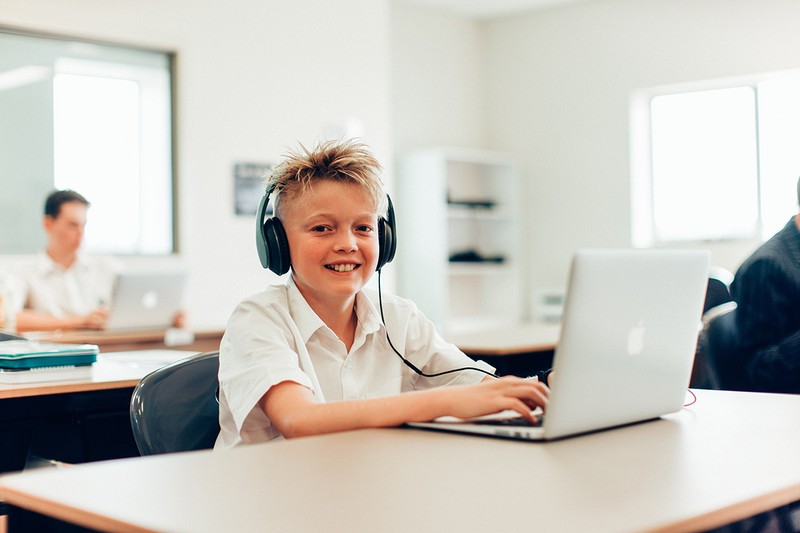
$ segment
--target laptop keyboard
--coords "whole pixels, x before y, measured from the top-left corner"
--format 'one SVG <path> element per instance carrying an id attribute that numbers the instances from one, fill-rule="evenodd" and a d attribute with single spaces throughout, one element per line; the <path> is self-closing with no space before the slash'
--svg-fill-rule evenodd
<path id="1" fill-rule="evenodd" d="M 523 417 L 517 417 L 497 419 L 476 420 L 471 423 L 482 425 L 521 427 L 541 427 L 544 421 L 544 416 L 539 415 L 534 423 Z"/>

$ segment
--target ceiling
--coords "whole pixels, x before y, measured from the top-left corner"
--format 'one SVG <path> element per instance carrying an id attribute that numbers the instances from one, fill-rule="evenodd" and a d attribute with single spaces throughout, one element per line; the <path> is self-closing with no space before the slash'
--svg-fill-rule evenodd
<path id="1" fill-rule="evenodd" d="M 530 10 L 548 8 L 554 6 L 587 1 L 589 0 L 406 0 L 412 3 L 424 6 L 436 8 L 472 18 L 481 19 L 500 17 Z"/>

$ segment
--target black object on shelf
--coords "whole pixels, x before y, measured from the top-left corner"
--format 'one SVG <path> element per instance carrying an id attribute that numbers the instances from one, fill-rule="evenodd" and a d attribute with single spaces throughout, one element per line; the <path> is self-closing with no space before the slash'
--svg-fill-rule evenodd
<path id="1" fill-rule="evenodd" d="M 449 260 L 451 262 L 474 263 L 501 263 L 505 261 L 505 257 L 501 256 L 483 256 L 474 250 L 466 250 L 468 251 L 456 252 L 450 255 Z"/>
<path id="2" fill-rule="evenodd" d="M 490 209 L 496 206 L 496 202 L 491 200 L 456 200 L 448 199 L 448 205 L 457 206 L 462 206 L 470 208 L 479 208 Z"/>

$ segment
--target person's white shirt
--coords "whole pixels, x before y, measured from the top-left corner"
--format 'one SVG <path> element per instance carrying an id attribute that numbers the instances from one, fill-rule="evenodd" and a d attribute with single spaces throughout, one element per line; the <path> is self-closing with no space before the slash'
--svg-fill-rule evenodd
<path id="1" fill-rule="evenodd" d="M 357 332 L 349 354 L 344 345 L 309 306 L 290 277 L 285 285 L 276 285 L 241 302 L 230 318 L 220 346 L 219 394 L 221 430 L 214 449 L 226 449 L 244 443 L 262 442 L 282 437 L 257 403 L 272 386 L 285 381 L 291 381 L 310 388 L 319 402 L 374 398 L 445 385 L 479 383 L 486 375 L 470 369 L 435 378 L 421 377 L 407 367 L 389 345 L 378 307 L 378 294 L 372 290 L 361 290 L 356 296 Z M 494 368 L 482 361 L 475 362 L 439 335 L 434 324 L 423 315 L 411 301 L 392 295 L 383 294 L 383 310 L 393 346 L 418 368 L 429 374 L 473 365 L 492 373 Z"/>
<path id="2" fill-rule="evenodd" d="M 25 284 L 25 307 L 31 310 L 61 318 L 71 315 L 85 315 L 100 306 L 109 304 L 112 297 L 113 288 L 117 274 L 121 269 L 120 263 L 115 259 L 103 257 L 93 257 L 78 255 L 75 262 L 67 269 L 56 263 L 45 253 L 40 253 L 31 266 L 17 273 Z"/>

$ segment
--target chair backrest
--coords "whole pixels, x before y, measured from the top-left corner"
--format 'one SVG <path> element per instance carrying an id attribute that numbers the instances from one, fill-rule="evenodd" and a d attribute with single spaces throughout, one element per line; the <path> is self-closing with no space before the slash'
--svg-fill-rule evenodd
<path id="1" fill-rule="evenodd" d="M 711 309 L 720 305 L 733 301 L 730 291 L 730 285 L 733 280 L 733 274 L 724 268 L 712 266 L 709 271 L 709 277 L 703 311 L 704 314 Z"/>
<path id="2" fill-rule="evenodd" d="M 727 390 L 748 390 L 747 382 L 744 374 L 743 363 L 740 352 L 739 337 L 736 322 L 736 302 L 730 302 L 717 307 L 704 318 L 704 327 L 700 336 L 695 364 L 700 366 L 705 375 L 706 380 L 704 384 L 696 384 L 701 388 L 707 388 Z"/>
<path id="3" fill-rule="evenodd" d="M 215 351 L 187 357 L 152 372 L 143 378 L 133 391 L 130 408 L 131 425 L 137 446 L 142 455 L 149 455 L 212 448 L 219 432 L 217 391 L 218 387 L 219 352 Z"/>

